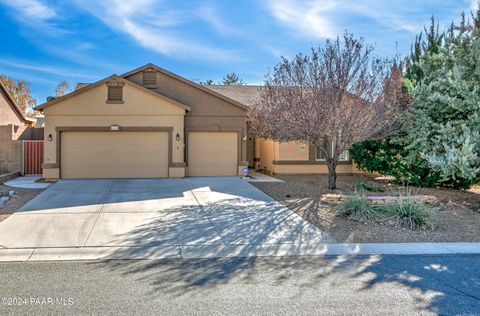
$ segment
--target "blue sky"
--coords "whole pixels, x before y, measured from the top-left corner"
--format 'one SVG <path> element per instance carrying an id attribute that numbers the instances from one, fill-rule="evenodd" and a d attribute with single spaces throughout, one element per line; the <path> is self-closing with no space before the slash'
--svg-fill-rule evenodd
<path id="1" fill-rule="evenodd" d="M 414 37 L 429 21 L 431 15 L 435 15 L 443 27 L 459 17 L 462 11 L 469 11 L 475 6 L 476 0 L 262 0 L 204 0 L 164 1 L 142 0 L 133 1 L 115 0 L 82 0 L 60 1 L 34 0 L 0 0 L 0 32 L 2 39 L 0 50 L 0 73 L 28 81 L 39 104 L 44 102 L 46 96 L 53 94 L 58 81 L 67 80 L 72 87 L 78 82 L 93 82 L 115 73 L 120 74 L 150 62 L 192 80 L 220 79 L 228 72 L 235 72 L 251 84 L 261 83 L 267 70 L 277 63 L 281 55 L 290 57 L 299 52 L 308 52 L 309 48 L 323 43 L 326 38 L 332 38 L 346 30 L 376 45 L 377 53 L 384 55 L 407 54 Z"/>

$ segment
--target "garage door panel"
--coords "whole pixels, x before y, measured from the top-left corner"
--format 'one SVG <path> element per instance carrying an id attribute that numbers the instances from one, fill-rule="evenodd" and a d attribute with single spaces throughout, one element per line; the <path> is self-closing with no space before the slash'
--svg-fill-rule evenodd
<path id="1" fill-rule="evenodd" d="M 237 175 L 238 157 L 238 134 L 235 132 L 190 132 L 188 136 L 188 176 L 230 176 Z"/>
<path id="2" fill-rule="evenodd" d="M 61 178 L 127 178 L 168 177 L 168 132 L 63 132 L 61 143 Z"/>

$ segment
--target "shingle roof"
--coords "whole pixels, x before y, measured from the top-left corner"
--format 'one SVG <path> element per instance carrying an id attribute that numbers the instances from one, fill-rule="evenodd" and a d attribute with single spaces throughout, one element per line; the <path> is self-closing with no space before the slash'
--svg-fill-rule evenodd
<path id="1" fill-rule="evenodd" d="M 205 87 L 214 91 L 218 93 L 226 96 L 234 100 L 247 106 L 253 106 L 259 98 L 260 90 L 261 86 L 255 85 L 205 85 Z"/>
<path id="2" fill-rule="evenodd" d="M 90 84 L 92 83 L 86 83 L 81 82 L 77 83 L 77 84 L 74 90 L 77 90 L 89 85 Z"/>
<path id="3" fill-rule="evenodd" d="M 259 97 L 259 95 L 261 86 L 257 85 L 203 85 L 204 87 L 214 91 L 215 92 L 225 96 L 246 106 L 253 106 Z M 77 90 L 83 88 L 89 85 L 91 83 L 78 83 L 74 90 Z"/>

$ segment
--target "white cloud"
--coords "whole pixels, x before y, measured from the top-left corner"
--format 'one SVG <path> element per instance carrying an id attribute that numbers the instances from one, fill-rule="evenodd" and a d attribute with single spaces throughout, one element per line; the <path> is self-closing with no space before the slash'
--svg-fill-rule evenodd
<path id="1" fill-rule="evenodd" d="M 239 36 L 244 36 L 243 32 L 240 31 L 238 27 L 233 26 L 232 24 L 225 21 L 217 11 L 215 7 L 211 5 L 205 5 L 196 10 L 197 17 L 204 21 L 214 29 L 217 33 L 222 35 Z"/>
<path id="2" fill-rule="evenodd" d="M 95 78 L 95 76 L 83 73 L 84 72 L 75 72 L 74 70 L 70 70 L 42 64 L 42 65 L 33 64 L 22 60 L 16 60 L 3 57 L 0 60 L 0 65 L 4 65 L 12 68 L 19 69 L 29 70 L 34 72 L 38 72 L 48 74 L 64 77 L 89 78 Z"/>
<path id="3" fill-rule="evenodd" d="M 413 6 L 409 1 L 399 0 L 364 0 L 360 1 L 338 0 L 309 0 L 305 1 L 297 0 L 269 0 L 267 3 L 267 9 L 273 17 L 285 27 L 294 30 L 299 36 L 316 39 L 321 38 L 333 38 L 341 34 L 349 23 L 348 17 L 362 18 L 366 18 L 378 24 L 375 28 L 379 25 L 388 29 L 406 31 L 412 33 L 416 33 L 420 31 L 425 23 L 425 16 L 429 16 L 432 13 L 421 12 L 422 6 Z M 351 32 L 356 32 L 350 29 Z"/>
<path id="4" fill-rule="evenodd" d="M 272 15 L 283 24 L 287 27 L 292 29 L 304 36 L 316 38 L 331 38 L 336 37 L 338 30 L 330 18 L 332 13 L 338 4 L 338 1 L 332 0 L 317 1 L 313 0 L 306 1 L 290 0 L 270 0 L 267 5 Z"/>
<path id="5" fill-rule="evenodd" d="M 234 57 L 234 54 L 230 51 L 212 47 L 200 42 L 178 34 L 173 28 L 182 24 L 194 18 L 191 13 L 183 12 L 173 9 L 169 9 L 164 6 L 162 1 L 156 2 L 149 0 L 141 0 L 133 2 L 129 2 L 118 0 L 107 0 L 91 2 L 86 1 L 76 0 L 76 4 L 96 17 L 113 30 L 127 34 L 129 36 L 139 44 L 144 47 L 165 55 L 183 58 L 192 57 L 200 59 L 217 60 L 228 60 Z"/>
<path id="6" fill-rule="evenodd" d="M 0 2 L 14 10 L 18 13 L 22 15 L 23 17 L 35 20 L 48 20 L 57 17 L 57 14 L 55 10 L 47 5 L 41 1 L 37 0 L 0 0 Z"/>

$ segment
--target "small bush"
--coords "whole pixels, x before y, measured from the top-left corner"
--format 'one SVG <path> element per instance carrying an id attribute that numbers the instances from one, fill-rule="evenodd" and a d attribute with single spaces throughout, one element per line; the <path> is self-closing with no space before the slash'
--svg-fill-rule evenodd
<path id="1" fill-rule="evenodd" d="M 365 222 L 375 220 L 378 216 L 376 209 L 371 204 L 366 197 L 358 196 L 346 199 L 344 203 L 340 205 L 338 210 L 338 214 L 343 217 L 348 217 L 357 220 Z"/>
<path id="2" fill-rule="evenodd" d="M 379 192 L 383 192 L 385 191 L 384 187 L 383 187 L 379 185 L 370 185 L 363 182 L 358 182 L 356 185 L 356 189 L 360 191 L 364 191 Z"/>
<path id="3" fill-rule="evenodd" d="M 423 203 L 417 202 L 411 199 L 405 199 L 401 198 L 396 201 L 385 205 L 383 207 L 390 218 L 397 218 L 401 225 L 409 229 L 413 230 L 417 229 L 421 229 L 425 230 L 433 228 L 433 224 L 432 219 L 435 209 Z"/>
<path id="4" fill-rule="evenodd" d="M 367 222 L 372 222 L 392 224 L 398 225 L 412 230 L 421 229 L 425 230 L 429 229 L 433 229 L 433 216 L 436 209 L 426 204 L 407 198 L 400 197 L 399 199 L 386 204 L 378 205 L 373 204 L 364 196 L 356 196 L 348 199 L 338 207 L 338 215 L 342 217 L 348 218 L 366 223 Z"/>

